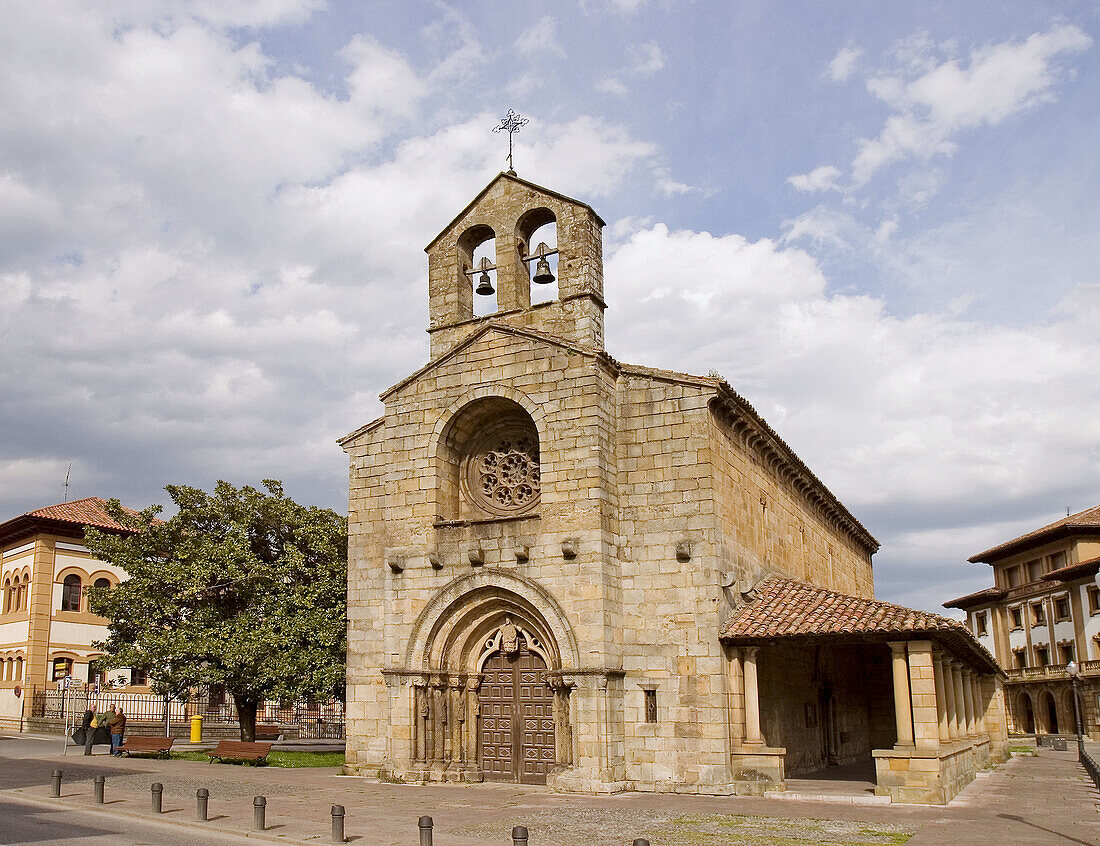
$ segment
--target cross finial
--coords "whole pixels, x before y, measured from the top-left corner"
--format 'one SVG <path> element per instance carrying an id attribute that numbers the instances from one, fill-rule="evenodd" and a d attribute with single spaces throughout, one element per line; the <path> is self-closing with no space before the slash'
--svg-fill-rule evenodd
<path id="1" fill-rule="evenodd" d="M 513 164 L 513 134 L 529 123 L 528 119 L 509 109 L 506 116 L 501 119 L 501 123 L 493 129 L 493 132 L 507 131 L 509 140 L 509 150 L 508 157 L 509 173 L 515 175 Z"/>

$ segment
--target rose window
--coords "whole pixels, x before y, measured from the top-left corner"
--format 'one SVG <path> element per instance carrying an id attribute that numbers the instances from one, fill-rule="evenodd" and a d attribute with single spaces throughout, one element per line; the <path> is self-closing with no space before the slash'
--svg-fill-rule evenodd
<path id="1" fill-rule="evenodd" d="M 471 499 L 480 507 L 494 514 L 503 515 L 519 514 L 531 509 L 538 501 L 540 493 L 540 471 L 537 439 L 525 431 L 490 432 L 480 439 L 468 459 L 465 477 L 466 487 Z"/>

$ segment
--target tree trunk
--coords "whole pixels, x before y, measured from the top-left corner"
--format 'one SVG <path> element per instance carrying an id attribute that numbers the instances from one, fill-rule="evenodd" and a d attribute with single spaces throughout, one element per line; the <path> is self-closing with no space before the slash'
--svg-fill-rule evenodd
<path id="1" fill-rule="evenodd" d="M 233 696 L 238 716 L 240 727 L 241 740 L 245 742 L 255 742 L 256 719 L 258 704 L 257 700 L 233 693 Z"/>

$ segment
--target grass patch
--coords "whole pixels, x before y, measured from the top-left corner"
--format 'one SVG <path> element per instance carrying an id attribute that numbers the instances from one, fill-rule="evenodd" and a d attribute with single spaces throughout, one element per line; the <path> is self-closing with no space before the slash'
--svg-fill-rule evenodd
<path id="1" fill-rule="evenodd" d="M 281 751 L 275 750 L 270 753 L 267 759 L 267 765 L 286 768 L 323 767 L 342 767 L 345 761 L 345 755 L 341 752 L 313 752 Z M 210 757 L 201 751 L 181 751 L 171 753 L 171 759 L 208 762 Z"/>

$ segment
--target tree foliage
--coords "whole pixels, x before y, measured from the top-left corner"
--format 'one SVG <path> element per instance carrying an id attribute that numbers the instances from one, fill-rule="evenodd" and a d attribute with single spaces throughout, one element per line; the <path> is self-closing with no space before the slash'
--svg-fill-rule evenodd
<path id="1" fill-rule="evenodd" d="M 285 496 L 280 482 L 264 480 L 265 492 L 248 486 L 236 488 L 220 480 L 212 493 L 185 486 L 166 486 L 179 512 L 168 520 L 159 520 L 160 506 L 151 507 L 134 516 L 112 499 L 109 510 L 113 518 L 137 532 L 123 536 L 86 529 L 87 546 L 96 556 L 125 570 L 129 578 L 112 589 L 88 589 L 90 609 L 110 621 L 107 641 L 95 645 L 106 652 L 99 666 L 145 669 L 156 692 L 175 695 L 198 685 L 224 685 L 233 697 L 240 717 L 242 740 L 254 740 L 256 708 L 263 699 L 343 696 L 346 654 L 347 519 L 330 510 L 301 506 Z"/>

